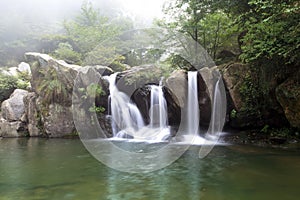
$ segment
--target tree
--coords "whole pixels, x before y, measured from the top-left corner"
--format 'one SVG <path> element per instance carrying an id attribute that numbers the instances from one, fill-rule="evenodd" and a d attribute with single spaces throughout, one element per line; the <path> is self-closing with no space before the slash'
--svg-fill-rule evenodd
<path id="1" fill-rule="evenodd" d="M 253 62 L 261 60 L 273 60 L 282 61 L 281 64 L 289 64 L 300 65 L 300 24 L 299 25 L 300 18 L 300 8 L 299 1 L 295 0 L 251 0 L 247 3 L 251 6 L 248 12 L 244 13 L 239 17 L 240 21 L 239 22 L 241 27 L 247 31 L 243 39 L 243 45 L 242 47 L 243 53 L 240 57 L 246 62 Z"/>
<path id="2" fill-rule="evenodd" d="M 103 15 L 96 9 L 93 6 L 89 1 L 85 1 L 82 5 L 80 14 L 73 20 L 67 21 L 64 22 L 64 28 L 66 32 L 67 40 L 59 44 L 58 48 L 55 50 L 54 55 L 58 58 L 65 59 L 70 62 L 77 63 L 85 65 L 108 65 L 115 60 L 119 60 L 120 55 L 116 49 L 118 38 L 121 32 L 132 27 L 132 23 L 127 19 L 112 19 Z M 114 41 L 113 43 L 108 41 Z"/>
<path id="3" fill-rule="evenodd" d="M 232 23 L 231 16 L 222 11 L 222 10 L 219 6 L 219 0 L 205 0 L 201 1 L 195 0 L 176 0 L 170 2 L 166 6 L 164 10 L 168 17 L 164 22 L 160 22 L 159 25 L 163 27 L 174 29 L 189 36 L 196 42 L 203 46 L 206 51 L 215 59 L 217 58 L 217 53 L 221 51 L 222 48 L 226 48 L 229 43 L 229 41 L 236 46 L 235 38 L 232 37 L 233 33 L 237 31 L 235 26 L 231 26 Z M 199 54 L 199 50 L 195 44 L 194 55 L 197 57 Z M 231 47 L 233 50 L 237 47 Z"/>

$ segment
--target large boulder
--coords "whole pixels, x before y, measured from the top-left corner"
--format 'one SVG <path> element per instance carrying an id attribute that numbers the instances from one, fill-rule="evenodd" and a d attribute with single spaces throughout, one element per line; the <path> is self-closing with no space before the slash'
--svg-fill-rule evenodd
<path id="1" fill-rule="evenodd" d="M 178 100 L 178 105 L 182 108 L 184 108 L 186 104 L 187 98 L 187 90 L 188 86 L 187 79 L 186 71 L 182 70 L 175 70 L 175 71 L 171 73 L 171 74 L 166 81 L 166 86 L 176 97 L 177 102 Z"/>
<path id="2" fill-rule="evenodd" d="M 151 99 L 151 86 L 147 85 L 144 85 L 146 86 L 140 88 L 135 91 L 131 98 L 136 104 L 139 109 L 144 120 L 146 124 L 150 123 L 150 117 L 149 111 L 150 113 Z M 169 88 L 163 86 L 162 89 L 167 105 L 168 119 L 169 125 L 177 125 L 180 123 L 181 117 L 181 109 L 176 96 L 171 92 Z"/>
<path id="3" fill-rule="evenodd" d="M 28 95 L 28 91 L 22 90 L 20 89 L 16 89 L 13 93 L 8 100 L 6 100 L 3 102 L 1 107 L 2 117 L 6 120 L 10 122 L 15 121 L 21 121 L 23 116 L 25 113 L 25 108 L 23 100 L 24 96 Z"/>
<path id="4" fill-rule="evenodd" d="M 101 66 L 95 66 L 91 67 L 85 67 L 79 70 L 78 76 L 75 81 L 73 93 L 73 115 L 75 122 L 77 130 L 82 138 L 112 137 L 112 133 L 110 120 L 103 114 L 108 114 L 109 85 L 108 81 L 102 76 L 110 76 L 113 72 L 110 68 Z M 104 108 L 105 109 L 104 113 L 95 113 L 92 108 L 96 106 Z M 94 87 L 97 86 L 101 90 L 101 94 L 99 94 L 89 91 L 93 88 L 98 89 Z M 98 120 L 100 127 L 94 122 Z M 95 131 L 99 129 L 101 127 L 102 131 Z"/>
<path id="5" fill-rule="evenodd" d="M 205 68 L 201 68 L 198 72 L 198 97 L 200 113 L 200 121 L 201 125 L 209 125 L 211 120 L 212 102 L 213 102 L 214 90 L 217 78 L 216 76 L 220 73 L 216 67 L 212 68 L 204 67 Z"/>
<path id="6" fill-rule="evenodd" d="M 132 96 L 135 91 L 136 90 L 145 86 L 150 84 L 159 85 L 161 80 L 164 76 L 164 73 L 162 69 L 158 67 L 149 65 L 150 66 L 142 66 L 134 67 L 129 70 L 119 73 L 116 79 L 116 85 L 120 91 L 124 92 L 125 93 L 130 97 Z"/>
<path id="7" fill-rule="evenodd" d="M 71 106 L 72 98 L 72 92 L 75 78 L 76 78 L 78 71 L 81 67 L 76 65 L 70 65 L 63 61 L 54 59 L 48 55 L 44 54 L 36 53 L 26 53 L 25 56 L 27 60 L 30 64 L 32 74 L 31 85 L 33 90 L 37 93 L 40 98 L 41 102 L 52 103 L 57 103 L 62 105 Z M 61 88 L 63 90 L 60 92 L 47 86 L 52 85 L 57 88 Z M 55 98 L 48 99 L 52 97 Z"/>
<path id="8" fill-rule="evenodd" d="M 276 91 L 276 95 L 277 99 L 282 107 L 284 111 L 285 115 L 291 126 L 300 129 L 300 70 L 299 72 L 294 75 L 294 76 L 287 79 L 287 80 L 277 87 Z"/>
<path id="9" fill-rule="evenodd" d="M 242 86 L 244 83 L 246 75 L 250 73 L 250 69 L 248 65 L 247 65 L 236 63 L 227 66 L 222 69 L 223 73 L 223 78 L 225 86 L 229 93 L 235 110 L 239 112 L 243 108 L 244 104 L 242 97 L 241 91 L 240 91 Z"/>
<path id="10" fill-rule="evenodd" d="M 36 95 L 29 95 L 26 101 L 28 107 L 27 111 L 28 117 L 28 126 L 30 135 L 35 136 L 39 135 L 43 132 L 50 137 L 63 137 L 75 133 L 75 125 L 73 120 L 72 103 L 79 104 L 87 103 L 87 112 L 94 104 L 96 98 L 96 106 L 105 106 L 107 109 L 108 89 L 108 84 L 105 85 L 102 75 L 111 75 L 113 72 L 110 68 L 102 66 L 92 66 L 82 67 L 75 65 L 70 65 L 63 61 L 54 59 L 48 55 L 37 53 L 26 53 L 25 56 L 27 60 L 30 64 L 32 75 L 31 85 Z M 86 100 L 93 91 L 95 85 L 100 85 L 104 92 L 103 91 L 105 98 L 100 95 L 95 96 L 93 103 Z M 55 85 L 54 89 L 47 85 Z M 75 79 L 75 86 L 75 92 L 73 92 Z M 98 80 L 98 82 L 90 82 L 93 80 Z M 75 103 L 71 101 L 75 99 Z"/>

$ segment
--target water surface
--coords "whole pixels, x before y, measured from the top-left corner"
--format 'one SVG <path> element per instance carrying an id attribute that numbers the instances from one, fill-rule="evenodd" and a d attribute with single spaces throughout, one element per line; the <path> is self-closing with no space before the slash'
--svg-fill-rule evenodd
<path id="1" fill-rule="evenodd" d="M 192 147 L 178 160 L 170 166 L 155 172 L 143 174 L 132 174 L 120 172 L 109 168 L 94 159 L 84 147 L 80 140 L 32 139 L 0 139 L 0 200 L 7 200 L 41 200 L 64 199 L 80 200 L 85 199 L 94 200 L 117 200 L 121 199 L 136 200 L 177 200 L 200 200 L 235 200 L 266 199 L 281 200 L 298 199 L 300 195 L 300 152 L 242 146 L 223 146 L 215 147 L 211 153 L 204 159 L 198 159 L 199 146 Z"/>

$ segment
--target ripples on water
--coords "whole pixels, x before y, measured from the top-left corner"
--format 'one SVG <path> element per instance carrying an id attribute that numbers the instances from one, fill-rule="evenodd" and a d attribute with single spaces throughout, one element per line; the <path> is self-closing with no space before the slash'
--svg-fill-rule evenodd
<path id="1" fill-rule="evenodd" d="M 242 146 L 217 146 L 205 159 L 198 159 L 199 146 L 193 146 L 178 160 L 170 166 L 154 172 L 143 174 L 132 174 L 120 172 L 109 168 L 95 160 L 87 151 L 79 140 L 15 139 L 1 139 L 0 144 L 0 200 L 13 199 L 27 200 L 34 199 L 68 199 L 77 200 L 88 199 L 95 200 L 109 199 L 113 200 L 126 199 L 150 200 L 157 199 L 165 200 L 184 199 L 190 200 L 198 199 L 215 200 L 222 199 L 229 200 L 240 199 L 244 200 L 251 199 L 298 199 L 300 192 L 300 157 L 299 152 L 292 152 Z M 120 147 L 139 152 L 140 143 L 133 143 L 115 142 Z M 149 150 L 157 148 L 156 144 L 148 144 Z"/>

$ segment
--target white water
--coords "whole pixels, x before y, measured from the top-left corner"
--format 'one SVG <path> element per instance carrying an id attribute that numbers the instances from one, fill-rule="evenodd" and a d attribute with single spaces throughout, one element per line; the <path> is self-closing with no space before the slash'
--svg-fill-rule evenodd
<path id="1" fill-rule="evenodd" d="M 115 84 L 117 74 L 114 74 L 107 78 L 109 81 L 110 87 L 109 85 L 110 95 L 110 110 L 112 119 L 112 123 L 113 135 L 117 136 L 120 131 L 125 130 L 132 132 L 136 131 L 142 127 L 144 127 L 144 122 L 142 116 L 140 112 L 134 103 L 131 102 L 129 97 L 124 93 L 118 90 Z"/>
<path id="2" fill-rule="evenodd" d="M 194 72 L 188 72 L 188 89 L 187 108 L 187 120 L 186 118 L 187 124 L 187 134 L 192 135 L 198 135 L 200 115 L 199 109 L 198 96 L 198 83 L 197 76 L 198 72 L 196 71 Z"/>
<path id="3" fill-rule="evenodd" d="M 116 78 L 117 74 L 113 74 L 109 77 L 106 77 L 110 84 L 109 88 L 110 92 L 110 111 L 112 122 L 112 126 L 113 134 L 114 138 L 132 138 L 138 140 L 158 141 L 157 142 L 166 140 L 170 135 L 170 131 L 168 125 L 167 105 L 163 93 L 161 84 L 158 86 L 151 86 L 151 103 L 149 112 L 150 114 L 150 124 L 147 126 L 145 126 L 144 121 L 140 112 L 137 106 L 130 99 L 126 94 L 118 90 L 116 86 Z"/>
<path id="4" fill-rule="evenodd" d="M 161 82 L 159 86 L 153 85 L 151 87 L 151 94 L 149 114 L 150 121 L 149 125 L 145 125 L 141 114 L 138 108 L 130 99 L 126 94 L 118 90 L 115 83 L 117 74 L 114 74 L 107 78 L 110 84 L 109 91 L 110 89 L 110 112 L 112 120 L 113 134 L 115 139 L 117 140 L 130 138 L 130 141 L 135 142 L 143 141 L 148 142 L 161 142 L 170 139 L 170 129 L 168 125 L 168 121 L 167 104 L 163 92 Z M 185 127 L 182 134 L 178 137 L 175 137 L 172 141 L 178 144 L 205 145 L 209 145 L 216 144 L 216 137 L 211 134 L 220 129 L 221 121 L 219 113 L 221 109 L 221 94 L 219 86 L 219 81 L 216 82 L 212 107 L 213 107 L 212 111 L 211 124 L 207 135 L 209 139 L 199 136 L 199 131 L 200 113 L 198 101 L 198 87 L 197 72 L 188 72 L 188 95 L 185 113 Z"/>
<path id="5" fill-rule="evenodd" d="M 167 105 L 163 92 L 162 88 L 162 84 L 161 82 L 159 86 L 153 85 L 151 87 L 151 97 L 149 113 L 150 115 L 150 128 L 155 128 L 164 129 L 168 127 L 168 120 Z"/>

